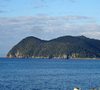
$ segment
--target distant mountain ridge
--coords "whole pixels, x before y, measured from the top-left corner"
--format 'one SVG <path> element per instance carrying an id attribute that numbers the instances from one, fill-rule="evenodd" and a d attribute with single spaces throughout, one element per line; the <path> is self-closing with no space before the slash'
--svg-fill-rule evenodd
<path id="1" fill-rule="evenodd" d="M 16 45 L 8 52 L 7 57 L 12 58 L 100 58 L 100 40 L 92 39 L 88 38 L 84 36 L 68 36 L 58 37 L 58 38 L 46 41 L 47 40 L 42 40 L 38 38 L 31 36 L 29 37 L 27 37 L 21 41 Z"/>

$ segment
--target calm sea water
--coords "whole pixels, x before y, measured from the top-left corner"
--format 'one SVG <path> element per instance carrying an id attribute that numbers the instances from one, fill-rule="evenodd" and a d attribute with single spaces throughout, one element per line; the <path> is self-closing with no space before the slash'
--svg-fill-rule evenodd
<path id="1" fill-rule="evenodd" d="M 74 87 L 79 87 L 83 89 L 81 90 L 89 90 L 89 88 L 98 87 L 100 87 L 100 61 L 98 60 L 94 61 L 94 60 L 58 60 L 50 59 L 52 60 L 44 59 L 5 59 L 1 58 L 0 61 L 0 90 L 73 90 Z"/>

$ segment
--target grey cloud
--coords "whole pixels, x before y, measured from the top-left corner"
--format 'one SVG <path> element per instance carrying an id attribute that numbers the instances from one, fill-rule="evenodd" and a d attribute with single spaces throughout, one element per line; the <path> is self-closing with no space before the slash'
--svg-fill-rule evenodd
<path id="1" fill-rule="evenodd" d="M 82 21 L 85 21 L 85 23 L 91 23 L 91 18 L 88 17 L 85 17 L 85 16 L 62 16 L 62 17 L 51 17 L 51 16 L 33 16 L 33 17 L 0 18 L 0 29 L 4 30 L 5 32 L 8 32 L 9 31 L 12 35 L 15 31 L 16 33 L 22 33 L 22 35 L 26 33 L 30 35 L 31 34 L 35 35 L 36 36 L 40 37 L 40 38 L 45 38 L 46 35 L 48 36 L 48 38 L 45 39 L 50 39 L 56 37 L 56 35 L 59 35 L 60 36 L 61 33 L 63 35 L 64 34 L 64 35 L 69 33 L 70 34 L 74 32 L 76 33 L 76 32 L 80 32 L 79 30 L 83 28 L 83 31 L 87 30 L 86 28 L 89 28 L 90 31 L 90 28 L 93 29 L 93 25 L 92 26 L 90 26 L 90 28 L 89 28 L 89 26 L 86 26 L 86 25 L 85 26 L 83 25 L 84 23 L 82 23 Z M 52 37 L 49 37 L 50 34 L 52 34 Z M 94 30 L 98 26 L 94 27 Z M 81 22 L 82 26 L 81 25 L 79 25 Z M 83 27 L 86 27 L 86 28 L 83 28 Z M 56 35 L 54 35 L 56 33 Z M 48 33 L 49 35 L 47 35 Z M 81 31 L 82 32 L 82 30 Z M 83 26 L 83 27 L 82 27 Z M 9 29 L 9 30 L 8 30 Z M 2 36 L 2 35 L 1 36 Z"/>
<path id="2" fill-rule="evenodd" d="M 100 31 L 94 31 L 90 32 L 86 31 L 88 32 L 84 32 L 81 34 L 91 38 L 95 37 L 95 38 L 100 40 Z"/>
<path id="3" fill-rule="evenodd" d="M 36 21 L 36 24 L 39 24 L 37 25 L 42 24 L 49 23 L 47 24 L 54 23 L 59 23 L 63 22 L 64 23 L 68 23 L 72 21 L 76 21 L 74 22 L 85 20 L 83 21 L 90 22 L 92 21 L 92 18 L 84 16 L 58 16 L 60 17 L 47 16 L 43 15 L 45 16 L 37 15 L 38 16 L 28 17 L 23 17 L 9 18 L 1 17 L 0 20 L 0 24 L 3 25 L 7 25 L 12 24 L 10 25 L 17 24 L 25 24 L 26 22 L 26 24 L 30 23 L 28 24 L 33 23 L 35 24 Z"/>

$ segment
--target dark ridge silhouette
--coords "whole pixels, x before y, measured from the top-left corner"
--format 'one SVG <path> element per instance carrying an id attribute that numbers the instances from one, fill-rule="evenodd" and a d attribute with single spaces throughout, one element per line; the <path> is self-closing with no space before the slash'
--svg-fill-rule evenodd
<path id="1" fill-rule="evenodd" d="M 58 38 L 47 41 L 46 40 L 42 40 L 32 36 L 31 36 L 29 37 L 28 37 L 24 39 L 16 45 L 8 52 L 7 57 L 12 58 L 51 58 L 49 59 L 54 58 L 67 58 L 65 59 L 72 58 L 100 58 L 100 40 L 92 39 L 88 38 L 84 36 L 68 36 L 58 37 Z"/>

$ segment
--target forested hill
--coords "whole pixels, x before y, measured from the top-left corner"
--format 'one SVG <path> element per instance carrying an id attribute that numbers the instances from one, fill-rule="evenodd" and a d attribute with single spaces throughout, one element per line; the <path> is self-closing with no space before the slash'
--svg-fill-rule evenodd
<path id="1" fill-rule="evenodd" d="M 39 39 L 35 37 L 31 36 L 29 37 L 28 37 L 24 39 L 16 45 L 8 52 L 7 57 L 14 58 L 100 58 L 100 40 L 92 39 L 88 38 L 84 36 L 65 36 L 54 39 L 48 41 Z"/>

